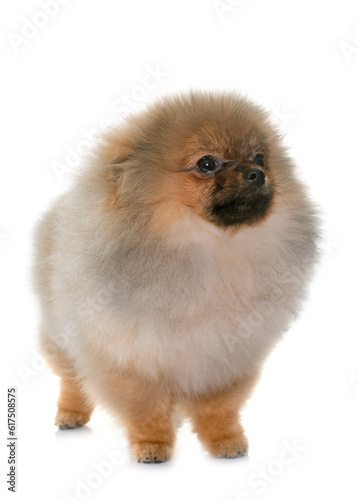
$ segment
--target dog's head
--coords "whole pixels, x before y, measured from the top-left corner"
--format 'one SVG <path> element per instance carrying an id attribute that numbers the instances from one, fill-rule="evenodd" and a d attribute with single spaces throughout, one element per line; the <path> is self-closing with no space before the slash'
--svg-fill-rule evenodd
<path id="1" fill-rule="evenodd" d="M 114 131 L 107 138 L 107 145 L 104 150 L 112 165 L 111 175 L 114 199 L 119 206 L 162 213 L 163 218 L 178 217 L 185 211 L 190 211 L 221 228 L 238 228 L 242 225 L 257 224 L 268 215 L 275 195 L 275 173 L 284 159 L 281 152 L 279 137 L 271 125 L 266 112 L 246 99 L 233 94 L 192 93 L 182 96 L 165 99 L 153 105 L 146 111 L 130 119 L 127 129 L 121 135 Z"/>

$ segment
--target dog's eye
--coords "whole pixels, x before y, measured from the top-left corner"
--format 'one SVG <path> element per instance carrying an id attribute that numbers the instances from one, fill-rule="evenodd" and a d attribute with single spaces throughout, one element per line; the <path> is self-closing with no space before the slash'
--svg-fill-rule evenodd
<path id="1" fill-rule="evenodd" d="M 199 171 L 206 174 L 214 172 L 218 167 L 218 163 L 216 159 L 211 156 L 207 156 L 209 155 L 203 157 L 198 161 L 196 166 Z"/>
<path id="2" fill-rule="evenodd" d="M 254 159 L 255 166 L 256 165 L 262 167 L 264 167 L 265 166 L 264 161 L 264 155 L 262 154 L 257 154 Z"/>

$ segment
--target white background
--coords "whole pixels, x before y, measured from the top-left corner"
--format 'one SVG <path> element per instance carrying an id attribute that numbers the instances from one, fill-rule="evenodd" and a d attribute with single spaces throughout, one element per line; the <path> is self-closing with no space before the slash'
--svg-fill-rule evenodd
<path id="1" fill-rule="evenodd" d="M 6 446 L 6 386 L 18 385 L 18 499 L 62 499 L 196 499 L 217 500 L 357 498 L 358 433 L 357 238 L 358 3 L 354 0 L 285 0 L 221 0 L 196 0 L 165 1 L 63 0 L 48 18 L 38 0 L 19 0 L 1 5 L 1 161 L 0 198 L 1 334 L 0 495 L 6 492 L 7 451 Z M 237 89 L 271 110 L 302 173 L 325 217 L 325 234 L 322 263 L 315 278 L 305 310 L 269 358 L 261 381 L 243 416 L 250 442 L 250 457 L 234 460 L 214 460 L 206 454 L 187 424 L 179 431 L 176 454 L 170 463 L 158 465 L 139 465 L 131 458 L 123 431 L 115 426 L 107 415 L 98 410 L 87 428 L 65 432 L 57 431 L 54 425 L 58 381 L 44 365 L 37 352 L 36 335 L 39 322 L 37 304 L 30 287 L 31 235 L 34 224 L 53 199 L 66 188 L 78 161 L 77 151 L 85 151 L 89 134 L 106 120 L 121 119 L 127 99 L 131 112 L 163 94 L 187 88 Z M 98 474 L 95 464 L 110 460 L 115 450 L 121 457 L 120 461 Z M 283 451 L 289 446 L 296 446 L 295 454 Z M 156 70 L 157 81 L 147 76 Z"/>

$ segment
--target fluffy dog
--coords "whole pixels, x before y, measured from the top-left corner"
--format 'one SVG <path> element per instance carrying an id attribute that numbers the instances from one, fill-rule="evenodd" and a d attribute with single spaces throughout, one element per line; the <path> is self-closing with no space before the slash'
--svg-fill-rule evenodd
<path id="1" fill-rule="evenodd" d="M 164 462 L 172 456 L 175 439 L 175 411 L 178 407 L 192 422 L 194 430 L 205 447 L 215 457 L 237 457 L 248 453 L 248 442 L 239 419 L 239 411 L 250 394 L 265 359 L 300 308 L 317 256 L 317 215 L 304 187 L 295 175 L 295 169 L 266 113 L 259 107 L 232 92 L 224 94 L 194 92 L 160 100 L 137 116 L 131 117 L 125 126 L 112 128 L 104 137 L 69 191 L 57 201 L 39 224 L 36 236 L 35 282 L 41 303 L 42 322 L 40 339 L 43 353 L 53 370 L 61 378 L 56 423 L 62 430 L 83 425 L 89 420 L 96 402 L 105 407 L 125 425 L 133 455 L 139 462 Z"/>

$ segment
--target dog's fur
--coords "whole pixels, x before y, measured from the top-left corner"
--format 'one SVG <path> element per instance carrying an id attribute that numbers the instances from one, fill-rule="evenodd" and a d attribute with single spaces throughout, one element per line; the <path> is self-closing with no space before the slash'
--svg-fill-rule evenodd
<path id="1" fill-rule="evenodd" d="M 238 419 L 238 411 L 249 395 L 266 357 L 298 311 L 317 256 L 317 216 L 277 133 L 263 110 L 236 94 L 194 93 L 163 99 L 129 120 L 126 126 L 110 129 L 70 190 L 59 199 L 41 221 L 36 236 L 35 280 L 42 307 L 41 343 L 43 352 L 53 369 L 62 379 L 56 424 L 63 428 L 71 428 L 88 422 L 95 402 L 104 405 L 126 425 L 133 454 L 140 462 L 159 462 L 171 458 L 175 438 L 174 409 L 179 406 L 192 420 L 194 429 L 212 456 L 233 457 L 247 453 L 248 443 Z M 256 189 L 242 177 L 248 168 L 258 168 L 266 173 L 265 185 Z M 198 160 L 207 155 L 214 157 L 223 165 L 217 172 L 204 174 L 196 167 Z M 264 156 L 265 166 L 254 164 L 257 153 Z"/>

